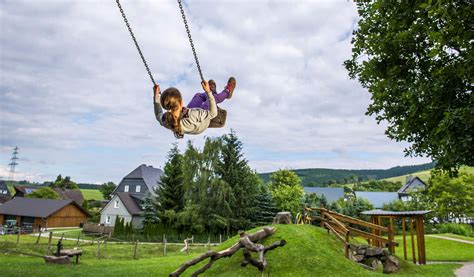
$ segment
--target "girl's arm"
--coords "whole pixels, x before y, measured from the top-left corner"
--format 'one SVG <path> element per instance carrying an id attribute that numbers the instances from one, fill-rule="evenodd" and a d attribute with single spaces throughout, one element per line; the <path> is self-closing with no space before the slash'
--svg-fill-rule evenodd
<path id="1" fill-rule="evenodd" d="M 154 88 L 154 108 L 155 116 L 158 122 L 163 126 L 163 119 L 162 121 L 163 115 L 163 110 L 161 106 L 160 99 L 161 93 L 159 85 L 155 85 Z"/>
<path id="2" fill-rule="evenodd" d="M 204 81 L 201 84 L 203 88 L 207 95 L 209 103 L 209 116 L 211 119 L 217 116 L 218 114 L 217 108 L 217 104 L 212 92 L 209 87 L 209 86 L 208 82 Z"/>

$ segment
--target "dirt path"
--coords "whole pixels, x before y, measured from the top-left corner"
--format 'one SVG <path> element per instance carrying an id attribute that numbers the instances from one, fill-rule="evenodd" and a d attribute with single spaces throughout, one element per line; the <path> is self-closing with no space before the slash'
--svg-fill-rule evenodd
<path id="1" fill-rule="evenodd" d="M 474 241 L 463 240 L 461 239 L 454 238 L 448 237 L 437 235 L 425 235 L 428 237 L 432 237 L 442 239 L 448 240 L 455 241 L 463 243 L 470 244 L 474 245 Z"/>

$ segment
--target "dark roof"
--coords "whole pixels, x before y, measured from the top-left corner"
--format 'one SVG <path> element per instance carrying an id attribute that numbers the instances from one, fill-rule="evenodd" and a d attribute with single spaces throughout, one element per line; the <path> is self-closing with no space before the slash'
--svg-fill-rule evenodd
<path id="1" fill-rule="evenodd" d="M 138 215 L 142 214 L 141 203 L 143 199 L 143 194 L 138 194 L 123 192 L 118 192 L 117 194 L 120 199 L 124 205 L 125 207 L 131 215 Z"/>
<path id="2" fill-rule="evenodd" d="M 397 192 L 375 192 L 359 191 L 355 191 L 354 193 L 356 197 L 356 198 L 360 198 L 365 199 L 370 203 L 376 208 L 382 208 L 384 204 L 387 204 L 395 200 L 399 200 L 399 196 Z"/>
<path id="3" fill-rule="evenodd" d="M 54 191 L 58 193 L 61 199 L 69 199 L 73 200 L 77 203 L 82 206 L 84 200 L 83 195 L 81 191 L 77 189 L 68 189 L 54 188 Z"/>
<path id="4" fill-rule="evenodd" d="M 392 215 L 393 216 L 401 216 L 420 215 L 424 215 L 429 213 L 433 211 L 429 210 L 409 211 L 394 212 L 396 211 L 387 211 L 381 210 L 377 209 L 379 210 L 374 210 L 366 211 L 362 212 L 362 214 L 367 215 L 379 215 L 384 216 L 384 215 L 388 216 Z"/>
<path id="5" fill-rule="evenodd" d="M 324 195 L 328 202 L 334 202 L 338 200 L 339 199 L 344 197 L 344 189 L 339 187 L 304 187 L 304 192 L 308 194 L 312 193 L 316 193 L 318 195 Z"/>
<path id="6" fill-rule="evenodd" d="M 32 186 L 14 186 L 16 193 L 19 192 L 23 193 L 24 195 L 29 194 L 38 189 L 42 187 Z"/>
<path id="7" fill-rule="evenodd" d="M 142 164 L 135 169 L 130 173 L 124 177 L 121 183 L 125 181 L 127 179 L 142 179 L 147 187 L 149 192 L 154 193 L 154 187 L 158 186 L 158 183 L 163 172 L 161 169 L 155 168 L 151 165 L 147 166 L 146 164 Z M 116 187 L 116 191 L 120 185 Z M 114 191 L 112 194 L 116 193 Z"/>
<path id="8" fill-rule="evenodd" d="M 38 217 L 45 218 L 51 215 L 62 208 L 70 204 L 74 204 L 78 208 L 87 215 L 89 214 L 80 206 L 73 200 L 37 199 L 33 198 L 17 197 L 13 199 L 0 206 L 0 214 L 12 215 L 34 217 Z"/>
<path id="9" fill-rule="evenodd" d="M 410 175 L 407 179 L 407 181 L 398 191 L 398 193 L 406 193 L 406 191 L 411 185 L 415 183 L 416 179 L 417 180 L 423 185 L 426 187 L 426 183 L 422 181 L 418 176 L 414 177 Z"/>

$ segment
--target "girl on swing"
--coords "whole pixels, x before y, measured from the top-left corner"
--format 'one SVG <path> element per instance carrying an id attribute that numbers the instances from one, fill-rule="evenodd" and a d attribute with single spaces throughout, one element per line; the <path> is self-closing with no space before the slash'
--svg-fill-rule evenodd
<path id="1" fill-rule="evenodd" d="M 226 99 L 231 98 L 236 85 L 236 81 L 234 77 L 230 77 L 224 90 L 220 93 L 216 93 L 216 85 L 212 79 L 208 82 L 204 81 L 201 84 L 205 92 L 195 94 L 193 98 L 189 103 L 187 107 L 183 107 L 181 94 L 178 89 L 171 87 L 161 93 L 159 85 L 154 86 L 154 109 L 156 118 L 159 123 L 166 128 L 172 130 L 176 138 L 181 138 L 186 134 L 200 134 L 209 127 L 211 120 L 218 115 L 217 103 L 220 103 Z M 163 112 L 164 108 L 168 112 Z"/>

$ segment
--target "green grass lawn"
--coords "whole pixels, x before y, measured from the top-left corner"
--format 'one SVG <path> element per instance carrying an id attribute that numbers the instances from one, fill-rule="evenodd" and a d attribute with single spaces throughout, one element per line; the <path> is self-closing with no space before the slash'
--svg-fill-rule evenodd
<path id="1" fill-rule="evenodd" d="M 97 189 L 81 189 L 81 191 L 83 195 L 84 199 L 89 200 L 104 200 L 104 198 L 101 192 Z"/>
<path id="2" fill-rule="evenodd" d="M 426 253 L 426 257 L 427 261 L 474 261 L 474 245 L 431 237 L 425 236 Z M 396 255 L 403 258 L 403 242 L 401 236 L 396 236 L 395 240 L 399 243 L 399 247 L 396 248 Z M 412 258 L 411 245 L 411 240 L 409 236 L 407 238 L 407 253 L 408 259 L 410 262 Z M 416 247 L 416 240 L 415 245 Z"/>
<path id="3" fill-rule="evenodd" d="M 163 244 L 140 245 L 138 250 L 139 260 L 132 260 L 133 244 L 108 244 L 101 246 L 101 259 L 97 259 L 97 245 L 82 245 L 78 248 L 85 250 L 81 265 L 64 266 L 56 265 L 46 265 L 42 258 L 26 256 L 15 254 L 0 254 L 2 262 L 2 276 L 59 276 L 63 275 L 70 276 L 166 276 L 184 262 L 196 257 L 205 252 L 207 248 L 201 247 L 193 247 L 190 255 L 178 251 L 182 247 L 178 245 L 169 245 L 167 257 L 163 255 Z M 344 257 L 342 245 L 334 236 L 329 234 L 323 229 L 305 225 L 277 225 L 277 232 L 262 242 L 266 245 L 284 238 L 288 244 L 266 253 L 268 265 L 263 276 L 386 276 L 379 271 L 374 272 L 366 270 Z M 212 268 L 206 272 L 203 276 L 262 276 L 260 272 L 253 266 L 241 267 L 242 255 L 241 249 L 231 257 L 222 259 L 215 262 Z M 406 262 L 402 262 L 402 269 L 394 276 L 454 276 L 454 271 L 460 265 L 452 264 L 441 264 L 422 266 L 416 266 Z M 46 250 L 45 240 L 38 245 L 34 244 L 36 238 L 29 236 L 22 236 L 20 245 L 16 245 L 16 235 L 0 236 L 0 249 L 10 249 L 43 255 Z M 239 238 L 234 237 L 213 249 L 221 250 L 233 245 Z M 188 276 L 203 264 L 201 263 L 187 270 L 183 276 Z M 75 241 L 64 241 L 66 249 L 75 247 Z"/>

